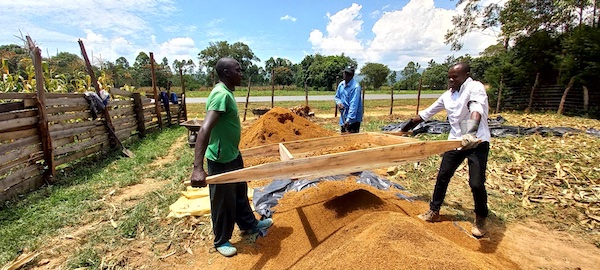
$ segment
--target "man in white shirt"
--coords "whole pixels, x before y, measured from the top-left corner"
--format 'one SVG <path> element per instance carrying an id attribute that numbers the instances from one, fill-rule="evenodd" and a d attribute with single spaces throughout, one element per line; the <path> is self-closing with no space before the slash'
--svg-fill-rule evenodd
<path id="1" fill-rule="evenodd" d="M 438 174 L 429 210 L 418 217 L 429 222 L 434 222 L 442 220 L 439 212 L 444 199 L 451 178 L 464 159 L 468 159 L 469 171 L 469 183 L 474 199 L 476 217 L 472 229 L 472 234 L 477 237 L 482 237 L 486 232 L 485 225 L 488 214 L 487 199 L 487 193 L 485 187 L 486 178 L 485 173 L 489 151 L 490 131 L 487 123 L 489 106 L 486 92 L 483 84 L 470 78 L 470 66 L 465 63 L 460 63 L 451 67 L 448 72 L 448 76 L 450 89 L 442 94 L 431 106 L 420 112 L 403 127 L 401 131 L 407 131 L 444 109 L 446 109 L 451 129 L 448 139 L 461 139 L 463 147 L 444 153 Z"/>

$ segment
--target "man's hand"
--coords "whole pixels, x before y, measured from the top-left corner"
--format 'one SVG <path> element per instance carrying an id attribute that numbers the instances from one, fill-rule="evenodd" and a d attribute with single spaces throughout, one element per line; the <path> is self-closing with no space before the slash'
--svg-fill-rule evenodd
<path id="1" fill-rule="evenodd" d="M 207 174 L 203 169 L 199 168 L 194 168 L 194 169 L 192 173 L 191 180 L 190 182 L 192 187 L 196 187 L 197 188 L 202 187 L 206 187 L 207 185 L 206 180 Z"/>
<path id="2" fill-rule="evenodd" d="M 344 110 L 344 105 L 342 103 L 338 103 L 340 104 L 337 104 L 337 106 L 340 111 Z"/>
<path id="3" fill-rule="evenodd" d="M 469 133 L 462 136 L 462 146 L 461 150 L 466 150 L 474 148 L 480 143 L 480 140 L 473 134 Z"/>
<path id="4" fill-rule="evenodd" d="M 349 124 L 346 120 L 343 125 L 345 130 L 348 132 L 349 130 Z"/>

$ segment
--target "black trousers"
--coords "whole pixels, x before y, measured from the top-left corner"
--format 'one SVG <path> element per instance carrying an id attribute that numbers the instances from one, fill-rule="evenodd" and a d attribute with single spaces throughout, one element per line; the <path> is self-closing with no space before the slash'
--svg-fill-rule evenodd
<path id="1" fill-rule="evenodd" d="M 217 247 L 229 241 L 232 235 L 234 228 L 234 224 L 237 224 L 240 230 L 248 230 L 254 228 L 258 222 L 251 209 L 247 195 L 247 191 L 248 187 L 246 182 L 237 183 L 215 184 L 209 185 L 209 191 L 211 206 L 211 216 L 213 227 L 213 232 L 215 236 L 214 245 Z M 243 160 L 240 154 L 236 159 L 228 163 L 218 163 L 207 159 L 208 175 L 214 175 L 243 168 Z"/>
<path id="2" fill-rule="evenodd" d="M 354 133 L 358 133 L 360 129 L 361 122 L 354 122 L 356 123 L 349 124 L 347 128 L 344 125 L 340 126 L 341 128 L 341 133 L 347 133 L 345 132 Z"/>
<path id="3" fill-rule="evenodd" d="M 489 150 L 489 142 L 482 142 L 475 148 L 467 150 L 452 150 L 444 153 L 438 174 L 435 186 L 432 200 L 430 203 L 430 209 L 434 211 L 439 211 L 444 200 L 450 180 L 461 163 L 466 159 L 468 160 L 469 172 L 469 183 L 473 196 L 475 207 L 474 212 L 479 216 L 488 217 L 487 194 L 485 187 L 486 176 L 485 175 Z"/>

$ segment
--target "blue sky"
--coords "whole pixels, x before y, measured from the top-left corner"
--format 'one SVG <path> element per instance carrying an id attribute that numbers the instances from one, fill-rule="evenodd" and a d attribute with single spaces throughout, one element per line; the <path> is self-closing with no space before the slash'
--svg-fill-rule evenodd
<path id="1" fill-rule="evenodd" d="M 196 64 L 199 51 L 209 46 L 209 42 L 226 41 L 230 43 L 241 42 L 246 43 L 263 62 L 272 57 L 283 57 L 297 64 L 308 54 L 338 55 L 342 53 L 356 59 L 360 67 L 368 62 L 382 63 L 394 70 L 401 70 L 410 61 L 419 62 L 424 68 L 431 59 L 441 63 L 448 55 L 460 56 L 468 53 L 475 56 L 488 46 L 496 43 L 497 37 L 493 31 L 469 34 L 464 40 L 464 49 L 453 53 L 443 41 L 446 31 L 452 28 L 451 17 L 461 10 L 455 6 L 457 1 L 439 0 L 365 0 L 361 1 L 325 0 L 266 1 L 142 0 L 53 0 L 0 0 L 0 45 L 11 44 L 22 44 L 19 35 L 30 35 L 42 50 L 44 56 L 52 56 L 64 51 L 80 55 L 77 39 L 83 40 L 87 52 L 94 62 L 101 60 L 114 62 L 119 56 L 125 56 L 132 64 L 140 51 L 152 52 L 159 63 L 164 56 L 170 61 L 192 59 Z"/>

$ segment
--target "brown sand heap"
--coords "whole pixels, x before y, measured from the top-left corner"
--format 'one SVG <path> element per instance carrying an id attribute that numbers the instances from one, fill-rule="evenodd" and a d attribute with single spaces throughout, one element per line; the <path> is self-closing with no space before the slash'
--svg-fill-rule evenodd
<path id="1" fill-rule="evenodd" d="M 516 264 L 496 253 L 494 241 L 476 240 L 461 230 L 459 226 L 469 226 L 467 222 L 445 222 L 432 224 L 421 221 L 415 215 L 427 207 L 424 202 L 413 203 L 399 199 L 395 195 L 396 191 L 381 191 L 372 187 L 349 180 L 323 182 L 314 187 L 298 192 L 289 192 L 280 200 L 273 216 L 275 223 L 264 238 L 260 237 L 255 245 L 241 242 L 233 242 L 239 249 L 238 255 L 223 262 L 217 269 L 429 269 L 520 269 Z"/>
<path id="2" fill-rule="evenodd" d="M 243 129 L 239 147 L 242 149 L 267 144 L 315 138 L 331 136 L 336 134 L 332 131 L 327 130 L 313 123 L 306 119 L 297 115 L 288 109 L 279 107 L 274 107 L 253 123 L 250 127 Z"/>

